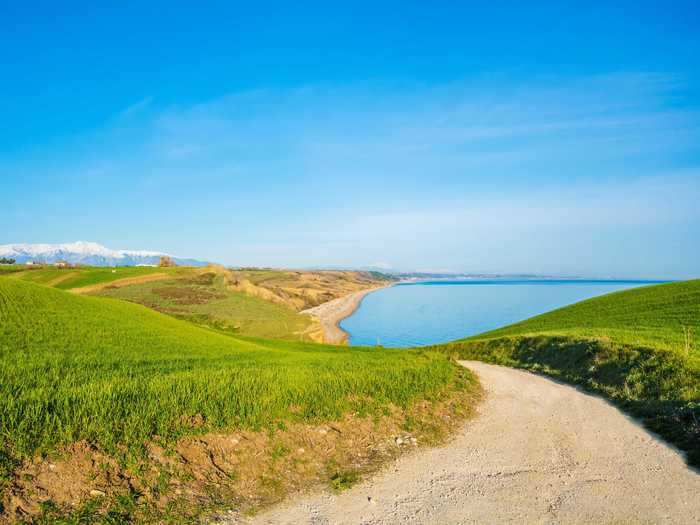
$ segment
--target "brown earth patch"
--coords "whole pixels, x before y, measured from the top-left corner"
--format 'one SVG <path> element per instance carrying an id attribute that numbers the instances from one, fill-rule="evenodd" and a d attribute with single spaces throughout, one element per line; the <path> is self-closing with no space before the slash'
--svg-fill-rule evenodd
<path id="1" fill-rule="evenodd" d="M 25 464 L 16 472 L 12 485 L 2 501 L 4 513 L 0 515 L 0 522 L 10 523 L 32 517 L 40 513 L 47 502 L 60 507 L 69 508 L 78 506 L 89 498 L 115 496 L 129 492 L 130 482 L 114 459 L 84 442 L 71 445 L 55 458 L 37 458 Z"/>
<path id="2" fill-rule="evenodd" d="M 208 270 L 200 273 L 196 273 L 195 275 L 188 279 L 184 279 L 184 281 L 190 284 L 205 286 L 210 286 L 214 284 L 214 281 L 217 275 L 213 270 Z"/>
<path id="3" fill-rule="evenodd" d="M 145 458 L 120 463 L 108 455 L 84 443 L 74 444 L 55 459 L 40 458 L 27 462 L 18 469 L 2 501 L 5 510 L 0 516 L 0 522 L 6 523 L 40 516 L 49 501 L 65 515 L 76 516 L 87 503 L 92 501 L 100 512 L 107 512 L 118 498 L 130 497 L 136 500 L 134 513 L 128 518 L 139 523 L 162 523 L 166 515 L 177 517 L 176 522 L 199 519 L 218 510 L 231 510 L 236 513 L 250 513 L 279 501 L 288 495 L 318 486 L 328 486 L 341 490 L 390 461 L 419 447 L 442 442 L 470 416 L 481 394 L 477 385 L 466 380 L 466 375 L 458 380 L 463 386 L 446 394 L 440 401 L 420 401 L 405 411 L 394 406 L 383 416 L 365 416 L 355 413 L 336 421 L 320 424 L 296 423 L 280 423 L 276 429 L 208 434 L 184 438 L 173 445 L 162 443 L 157 438 L 147 444 Z M 193 429 L 205 422 L 196 416 L 192 418 Z"/>

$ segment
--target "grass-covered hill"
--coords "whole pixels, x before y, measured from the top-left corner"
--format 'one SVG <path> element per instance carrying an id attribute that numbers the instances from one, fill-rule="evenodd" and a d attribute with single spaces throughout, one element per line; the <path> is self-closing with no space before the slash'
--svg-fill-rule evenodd
<path id="1" fill-rule="evenodd" d="M 473 339 L 495 338 L 507 336 L 537 334 L 559 335 L 573 337 L 594 337 L 632 345 L 687 351 L 693 356 L 700 357 L 700 279 L 653 286 L 646 286 L 608 294 L 590 299 L 534 317 L 512 325 L 479 335 Z"/>
<path id="2" fill-rule="evenodd" d="M 321 324 L 310 316 L 298 313 L 303 309 L 357 291 L 382 285 L 386 282 L 380 275 L 356 271 L 293 271 L 269 269 L 246 269 L 230 270 L 216 265 L 205 268 L 179 269 L 178 273 L 168 275 L 163 279 L 129 283 L 125 285 L 104 287 L 92 293 L 138 303 L 175 317 L 235 334 L 269 338 L 323 342 L 324 334 Z"/>
<path id="3" fill-rule="evenodd" d="M 6 276 L 10 278 L 32 282 L 66 290 L 75 289 L 98 285 L 105 285 L 109 283 L 126 279 L 136 279 L 161 274 L 176 275 L 191 271 L 191 268 L 163 267 L 100 267 L 84 266 L 72 268 L 60 268 L 50 265 L 37 266 L 15 265 L 2 265 L 0 269 L 0 276 Z"/>
<path id="4" fill-rule="evenodd" d="M 290 340 L 313 341 L 323 341 L 323 329 L 309 316 L 300 314 L 289 306 L 237 290 L 227 282 L 228 271 L 223 270 L 214 272 L 204 269 L 169 276 L 165 279 L 133 283 L 126 286 L 113 287 L 108 286 L 93 293 L 100 295 L 123 300 L 143 305 L 174 317 L 237 335 Z"/>
<path id="5" fill-rule="evenodd" d="M 346 416 L 381 418 L 389 414 L 410 415 L 411 407 L 448 397 L 466 385 L 462 372 L 438 352 L 412 351 L 338 347 L 237 337 L 201 327 L 158 313 L 142 306 L 108 298 L 82 296 L 17 279 L 0 277 L 0 486 L 6 490 L 4 501 L 7 509 L 30 496 L 41 499 L 29 482 L 42 473 L 26 469 L 34 457 L 69 450 L 75 443 L 84 443 L 110 458 L 121 458 L 121 469 L 144 460 L 149 441 L 174 450 L 185 436 L 239 431 L 262 432 L 262 437 L 287 426 L 337 421 Z M 290 446 L 283 446 L 253 459 L 260 464 L 286 457 Z M 271 490 L 281 482 L 272 471 L 259 473 L 255 479 Z M 230 472 L 231 482 L 253 476 L 244 467 L 244 458 Z M 293 468 L 310 468 L 302 460 Z M 373 431 L 362 437 L 369 440 Z"/>
<path id="6" fill-rule="evenodd" d="M 323 341 L 322 328 L 309 316 L 301 315 L 290 306 L 239 290 L 229 282 L 231 273 L 222 267 L 201 268 L 185 267 L 98 267 L 83 266 L 68 268 L 57 268 L 50 265 L 29 267 L 24 265 L 0 266 L 0 274 L 12 279 L 27 281 L 77 293 L 112 297 L 140 304 L 160 312 L 201 325 L 215 328 L 239 335 L 280 339 L 308 341 Z M 268 274 L 276 277 L 281 272 L 269 270 L 254 272 L 259 277 Z"/>
<path id="7" fill-rule="evenodd" d="M 76 293 L 107 296 L 141 304 L 157 311 L 198 324 L 240 335 L 280 339 L 323 342 L 323 328 L 311 316 L 298 314 L 301 310 L 356 291 L 385 284 L 389 277 L 373 272 L 351 271 L 299 271 L 251 268 L 231 270 L 218 266 L 204 268 L 186 267 L 94 267 L 86 266 L 63 268 L 51 266 L 0 265 L 0 276 L 36 283 Z"/>
<path id="8" fill-rule="evenodd" d="M 332 270 L 308 271 L 250 268 L 243 268 L 227 272 L 226 279 L 234 289 L 242 291 L 251 296 L 263 298 L 271 302 L 284 305 L 297 311 L 301 311 L 354 292 L 387 284 L 397 278 L 377 272 L 364 271 Z"/>
<path id="9" fill-rule="evenodd" d="M 689 453 L 689 461 L 700 467 L 700 279 L 638 288 L 617 292 L 583 301 L 503 328 L 434 348 L 467 359 L 475 359 L 536 370 L 585 387 L 611 399 Z"/>

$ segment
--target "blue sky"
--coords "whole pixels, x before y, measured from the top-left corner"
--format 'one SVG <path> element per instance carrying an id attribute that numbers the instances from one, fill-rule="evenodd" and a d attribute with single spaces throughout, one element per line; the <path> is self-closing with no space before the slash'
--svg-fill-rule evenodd
<path id="1" fill-rule="evenodd" d="M 203 7 L 190 2 L 106 3 L 4 3 L 0 9 L 0 196 L 0 243 L 96 241 L 113 248 L 151 249 L 238 265 L 301 266 L 389 266 L 401 269 L 687 278 L 700 276 L 700 7 L 694 2 L 473 2 L 336 2 L 270 3 L 207 2 Z"/>

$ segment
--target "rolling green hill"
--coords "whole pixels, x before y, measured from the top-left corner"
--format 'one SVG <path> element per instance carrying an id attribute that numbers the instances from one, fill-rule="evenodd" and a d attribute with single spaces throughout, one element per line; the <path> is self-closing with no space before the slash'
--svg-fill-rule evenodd
<path id="1" fill-rule="evenodd" d="M 0 276 L 4 274 L 11 278 L 37 283 L 65 290 L 88 286 L 108 283 L 122 279 L 135 278 L 156 274 L 165 273 L 176 275 L 188 269 L 173 267 L 168 268 L 154 267 L 92 267 L 88 266 L 73 268 L 58 268 L 51 266 L 28 267 L 23 265 L 13 265 L 0 270 Z"/>
<path id="2" fill-rule="evenodd" d="M 238 335 L 290 340 L 319 341 L 323 339 L 322 328 L 309 316 L 301 315 L 288 306 L 234 290 L 224 282 L 224 268 L 209 271 L 205 269 L 189 267 L 97 267 L 83 266 L 72 268 L 59 268 L 48 266 L 5 265 L 0 268 L 0 274 L 9 278 L 36 283 L 64 290 L 116 298 L 143 305 L 160 312 L 204 326 L 226 331 Z"/>
<path id="3" fill-rule="evenodd" d="M 171 445 L 184 436 L 218 431 L 275 429 L 284 423 L 334 421 L 346 414 L 382 416 L 427 399 L 438 399 L 461 387 L 477 385 L 440 353 L 417 350 L 406 351 L 340 347 L 236 337 L 196 326 L 130 303 L 107 298 L 81 296 L 12 278 L 0 277 L 0 468 L 0 486 L 12 478 L 12 471 L 24 460 L 82 441 L 103 451 L 123 457 L 139 457 L 149 439 Z"/>
<path id="4" fill-rule="evenodd" d="M 117 288 L 107 287 L 97 292 L 101 296 L 119 299 L 143 305 L 160 312 L 201 325 L 239 335 L 277 339 L 313 341 L 321 330 L 310 316 L 299 314 L 290 307 L 233 290 L 226 284 L 224 275 L 200 271 L 194 273 L 177 275 L 164 280 L 132 284 Z"/>
<path id="5" fill-rule="evenodd" d="M 587 300 L 537 316 L 515 324 L 476 336 L 471 339 L 478 340 L 508 336 L 538 334 L 602 338 L 620 343 L 664 349 L 687 350 L 697 357 L 700 352 L 700 279 L 638 288 L 613 293 Z"/>
<path id="6" fill-rule="evenodd" d="M 197 267 L 97 267 L 84 266 L 63 268 L 52 266 L 0 265 L 0 276 L 44 285 L 77 293 L 112 297 L 143 305 L 160 312 L 204 326 L 229 332 L 236 335 L 315 342 L 324 342 L 324 333 L 320 324 L 310 316 L 298 314 L 300 310 L 360 290 L 384 283 L 389 278 L 377 273 L 353 271 L 290 271 L 266 269 L 249 269 L 229 270 L 221 266 Z"/>
<path id="7" fill-rule="evenodd" d="M 631 413 L 641 418 L 648 426 L 688 452 L 688 461 L 700 467 L 700 280 L 643 287 L 622 291 L 580 302 L 500 329 L 432 348 L 466 359 L 474 359 L 541 372 L 584 387 L 609 398 Z"/>
<path id="8" fill-rule="evenodd" d="M 0 503 L 3 489 L 15 491 L 20 478 L 24 497 L 36 497 L 33 481 L 39 456 L 68 450 L 78 442 L 90 445 L 89 457 L 113 457 L 139 471 L 152 469 L 148 443 L 154 442 L 173 452 L 187 436 L 249 431 L 252 440 L 297 426 L 336 421 L 349 415 L 376 418 L 402 413 L 405 428 L 416 428 L 417 415 L 411 407 L 422 407 L 422 426 L 441 420 L 429 403 L 477 389 L 474 377 L 457 369 L 445 356 L 481 360 L 545 373 L 603 395 L 687 452 L 690 464 L 700 465 L 700 281 L 664 284 L 623 291 L 584 301 L 487 333 L 435 347 L 414 350 L 350 348 L 237 336 L 212 324 L 212 330 L 115 298 L 142 303 L 197 322 L 196 316 L 246 315 L 265 316 L 245 301 L 283 308 L 260 298 L 235 292 L 225 296 L 207 274 L 168 269 L 173 275 L 156 282 L 135 282 L 123 287 L 99 289 L 114 298 L 77 295 L 36 283 L 69 287 L 114 282 L 112 271 L 85 269 L 74 276 L 51 268 L 0 275 Z M 291 456 L 289 450 L 314 442 L 305 426 L 298 440 L 255 442 L 248 453 L 267 470 L 240 479 L 243 487 L 255 476 L 256 490 L 280 497 L 280 471 L 294 485 L 293 469 L 309 469 L 305 461 Z M 227 483 L 238 479 L 239 462 L 233 472 L 217 473 L 216 484 L 203 487 L 197 498 Z M 348 436 L 346 462 L 358 446 L 365 451 L 367 434 Z M 167 479 L 178 474 L 168 469 L 149 482 L 171 492 Z M 143 277 L 164 269 L 145 268 L 117 278 Z M 339 473 L 344 466 L 335 458 L 323 467 Z M 332 479 L 342 485 L 355 474 L 338 474 Z M 222 470 L 212 459 L 209 469 Z M 376 427 L 366 432 L 379 437 Z M 181 459 L 178 469 L 190 464 Z"/>

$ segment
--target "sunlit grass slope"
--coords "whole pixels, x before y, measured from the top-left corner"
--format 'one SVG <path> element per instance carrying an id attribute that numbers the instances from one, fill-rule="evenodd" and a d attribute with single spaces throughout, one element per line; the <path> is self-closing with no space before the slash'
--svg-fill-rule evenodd
<path id="1" fill-rule="evenodd" d="M 304 272 L 263 269 L 229 270 L 214 265 L 207 268 L 191 267 L 94 267 L 57 268 L 53 266 L 0 265 L 0 276 L 31 282 L 78 293 L 107 296 L 130 301 L 196 324 L 240 335 L 279 339 L 310 341 L 323 341 L 322 327 L 309 316 L 298 313 L 304 309 L 358 290 L 384 283 L 389 278 L 373 272 L 329 271 Z"/>
<path id="2" fill-rule="evenodd" d="M 275 303 L 237 291 L 231 290 L 224 281 L 224 275 L 209 273 L 193 273 L 189 275 L 184 273 L 176 278 L 154 282 L 138 283 L 117 288 L 108 287 L 99 291 L 100 295 L 124 300 L 143 305 L 160 312 L 198 324 L 230 332 L 234 334 L 277 339 L 304 340 L 308 341 L 312 340 L 314 324 L 310 316 L 300 314 L 285 305 Z"/>
<path id="3" fill-rule="evenodd" d="M 618 292 L 584 301 L 497 330 L 433 348 L 467 359 L 475 359 L 510 366 L 526 368 L 551 375 L 601 394 L 618 403 L 622 408 L 639 417 L 650 427 L 686 451 L 690 462 L 700 467 L 700 279 L 645 287 Z"/>
<path id="4" fill-rule="evenodd" d="M 135 267 L 96 267 L 58 268 L 51 266 L 47 266 L 36 268 L 17 266 L 7 268 L 4 272 L 0 271 L 0 275 L 6 273 L 12 278 L 46 285 L 61 289 L 70 289 L 99 284 L 107 283 L 122 279 L 145 276 L 157 273 L 171 273 L 175 275 L 187 270 L 185 268 Z"/>
<path id="5" fill-rule="evenodd" d="M 422 351 L 351 349 L 309 344 L 237 338 L 210 331 L 130 303 L 104 298 L 76 296 L 66 292 L 9 278 L 0 278 L 0 446 L 4 459 L 25 457 L 83 439 L 109 450 L 123 447 L 135 451 L 152 435 L 170 441 L 189 433 L 231 428 L 263 428 L 285 419 L 308 421 L 339 418 L 345 411 L 380 411 L 392 404 L 403 407 L 415 399 L 437 395 L 455 379 L 456 369 L 442 354 Z M 190 423 L 193 417 L 204 422 L 194 430 Z"/>
<path id="6" fill-rule="evenodd" d="M 593 298 L 531 318 L 522 322 L 476 336 L 474 340 L 507 336 L 538 334 L 607 338 L 616 342 L 665 349 L 684 349 L 689 341 L 694 353 L 700 352 L 700 280 L 641 287 Z"/>

